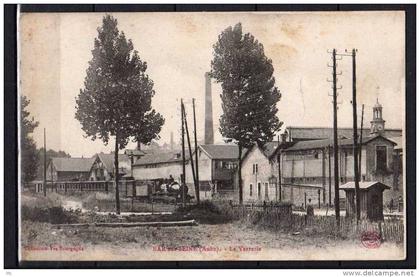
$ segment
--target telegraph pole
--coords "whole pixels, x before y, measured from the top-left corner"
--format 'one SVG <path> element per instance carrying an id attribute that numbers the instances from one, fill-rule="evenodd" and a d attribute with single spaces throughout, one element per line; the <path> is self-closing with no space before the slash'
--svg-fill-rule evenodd
<path id="1" fill-rule="evenodd" d="M 338 168 L 338 146 L 337 123 L 337 75 L 336 66 L 337 68 L 336 59 L 336 49 L 333 49 L 332 55 L 333 65 L 332 64 L 333 72 L 333 131 L 334 149 L 333 147 L 334 153 L 334 189 L 335 197 L 334 202 L 335 208 L 336 222 L 337 226 L 340 226 L 340 218 L 339 195 L 339 178 L 338 173 L 339 175 Z"/>
<path id="2" fill-rule="evenodd" d="M 359 182 L 362 178 L 361 169 L 361 164 L 362 148 L 363 130 L 364 111 L 364 105 L 363 103 L 362 107 L 361 124 L 360 131 L 360 135 L 359 152 Z"/>
<path id="3" fill-rule="evenodd" d="M 194 135 L 195 153 L 196 172 L 196 191 L 197 203 L 201 202 L 200 201 L 199 184 L 199 174 L 198 159 L 198 155 L 197 136 L 196 122 L 195 105 L 195 100 L 194 98 L 192 99 L 193 109 Z"/>
<path id="4" fill-rule="evenodd" d="M 329 207 L 330 207 L 332 202 L 331 199 L 331 189 L 332 185 L 331 174 L 331 149 L 330 144 L 327 148 L 328 154 L 328 163 L 329 179 L 329 199 L 328 204 L 329 202 Z"/>
<path id="5" fill-rule="evenodd" d="M 281 155 L 280 153 L 281 149 L 279 148 L 277 156 L 278 166 L 279 185 L 278 186 L 278 195 L 279 199 L 277 200 L 281 201 L 282 199 L 282 193 L 281 188 L 282 190 L 281 172 Z M 280 147 L 280 137 L 278 134 L 278 147 Z M 276 189 L 277 191 L 277 187 L 276 185 Z"/>
<path id="6" fill-rule="evenodd" d="M 46 197 L 46 193 L 47 187 L 46 189 L 47 184 L 47 180 L 46 182 L 47 176 L 46 178 L 47 170 L 47 165 L 46 158 L 47 160 L 46 147 L 46 128 L 44 128 L 44 173 L 43 171 L 44 190 L 43 188 L 44 197 Z"/>
<path id="7" fill-rule="evenodd" d="M 354 176 L 355 186 L 356 208 L 356 213 L 357 223 L 360 219 L 360 195 L 359 180 L 359 176 L 358 169 L 359 171 L 358 162 L 358 150 L 357 127 L 357 100 L 356 85 L 356 49 L 352 49 L 352 94 L 353 116 L 353 145 L 354 167 Z"/>
<path id="8" fill-rule="evenodd" d="M 182 109 L 184 121 L 187 138 L 188 147 L 189 151 L 190 160 L 192 172 L 193 180 L 196 189 L 196 181 L 194 165 L 193 157 L 192 152 L 190 139 L 188 127 L 186 115 L 185 108 L 184 104 Z"/>
<path id="9" fill-rule="evenodd" d="M 181 188 L 182 198 L 182 207 L 185 207 L 185 188 L 182 186 L 185 186 L 185 171 L 186 173 L 185 166 L 185 151 L 184 132 L 184 120 L 183 105 L 183 101 L 181 98 L 181 118 L 182 126 L 181 130 L 182 144 L 182 174 L 181 183 L 182 190 Z"/>

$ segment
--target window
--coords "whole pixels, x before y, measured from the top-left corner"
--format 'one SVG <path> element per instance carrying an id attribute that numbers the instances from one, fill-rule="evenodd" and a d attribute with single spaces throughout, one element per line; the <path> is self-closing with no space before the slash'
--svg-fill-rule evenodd
<path id="1" fill-rule="evenodd" d="M 261 196 L 261 183 L 258 183 L 258 189 L 257 187 L 258 191 L 258 197 L 260 200 Z"/>
<path id="2" fill-rule="evenodd" d="M 314 158 L 317 159 L 319 158 L 319 153 L 316 152 L 314 155 Z"/>
<path id="3" fill-rule="evenodd" d="M 376 170 L 379 171 L 386 171 L 387 167 L 387 153 L 386 146 L 376 146 Z"/>
<path id="4" fill-rule="evenodd" d="M 258 164 L 253 164 L 253 174 L 255 174 L 253 175 L 258 174 Z"/>
<path id="5" fill-rule="evenodd" d="M 250 190 L 249 195 L 251 198 L 253 193 L 252 188 L 252 184 L 250 184 L 249 186 Z"/>
<path id="6" fill-rule="evenodd" d="M 253 164 L 253 173 L 254 175 L 258 173 L 258 164 Z"/>

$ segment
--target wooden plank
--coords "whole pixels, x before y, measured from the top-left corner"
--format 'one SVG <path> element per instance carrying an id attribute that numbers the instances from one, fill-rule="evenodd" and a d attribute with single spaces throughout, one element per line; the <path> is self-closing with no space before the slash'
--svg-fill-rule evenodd
<path id="1" fill-rule="evenodd" d="M 94 227 L 150 227 L 160 227 L 183 226 L 195 226 L 199 224 L 194 220 L 187 220 L 185 221 L 179 221 L 157 222 L 128 222 L 104 223 L 94 222 L 96 223 L 88 223 L 66 224 L 53 224 L 52 227 L 60 229 L 61 228 L 86 228 L 91 226 Z"/>

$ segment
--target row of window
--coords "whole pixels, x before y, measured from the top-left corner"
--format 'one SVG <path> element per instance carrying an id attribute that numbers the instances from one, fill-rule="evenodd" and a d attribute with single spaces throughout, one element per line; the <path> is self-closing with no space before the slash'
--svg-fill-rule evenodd
<path id="1" fill-rule="evenodd" d="M 323 177 L 284 177 L 284 180 L 287 184 L 288 182 L 293 183 L 304 183 L 315 182 L 317 183 L 321 181 Z M 354 179 L 350 177 L 345 177 L 341 176 L 340 178 L 340 182 L 345 182 L 348 180 Z M 365 181 L 366 179 L 366 175 L 362 175 L 362 181 Z M 329 177 L 324 177 L 327 178 Z"/>
<path id="2" fill-rule="evenodd" d="M 265 189 L 264 188 L 265 194 L 265 198 L 268 199 L 269 185 L 269 184 L 267 181 L 264 185 Z M 261 197 L 261 182 L 257 183 L 257 195 L 260 200 Z M 252 197 L 253 195 L 253 183 L 249 184 L 249 196 Z"/>

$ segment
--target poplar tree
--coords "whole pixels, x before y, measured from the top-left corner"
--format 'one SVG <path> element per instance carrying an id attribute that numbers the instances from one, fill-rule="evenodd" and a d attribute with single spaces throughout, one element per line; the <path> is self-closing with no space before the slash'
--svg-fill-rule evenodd
<path id="1" fill-rule="evenodd" d="M 275 132 L 279 130 L 282 124 L 276 115 L 278 111 L 276 105 L 282 96 L 275 85 L 274 70 L 271 59 L 266 57 L 263 45 L 257 41 L 251 33 L 243 34 L 241 23 L 237 23 L 232 29 L 231 25 L 218 36 L 218 40 L 213 47 L 213 59 L 211 63 L 211 77 L 221 84 L 222 90 L 221 96 L 223 113 L 220 118 L 220 132 L 228 140 L 237 143 L 239 150 L 238 160 L 239 164 L 238 169 L 239 203 L 243 202 L 242 176 L 241 171 L 243 150 L 257 144 L 261 147 L 273 139 Z"/>
<path id="2" fill-rule="evenodd" d="M 84 88 L 80 90 L 79 94 L 76 99 L 76 117 L 82 125 L 82 129 L 91 140 L 101 139 L 106 146 L 112 136 L 115 140 L 114 177 L 115 182 L 116 208 L 117 214 L 120 213 L 119 190 L 118 184 L 119 178 L 118 152 L 126 147 L 130 140 L 136 141 L 138 139 L 145 143 L 153 139 L 158 139 L 160 130 L 164 122 L 163 117 L 152 108 L 151 102 L 154 95 L 153 82 L 146 73 L 147 63 L 141 60 L 138 52 L 134 49 L 132 41 L 126 38 L 124 32 L 120 32 L 117 27 L 117 20 L 109 15 L 103 17 L 102 26 L 97 29 L 98 35 L 94 42 L 94 46 L 84 82 Z M 147 136 L 139 136 L 143 133 L 147 133 Z"/>
<path id="3" fill-rule="evenodd" d="M 31 135 L 39 124 L 39 122 L 35 121 L 33 117 L 30 116 L 30 112 L 26 109 L 30 103 L 30 100 L 25 96 L 21 96 L 21 108 L 20 119 L 21 127 L 20 142 L 21 164 L 21 178 L 24 182 L 28 182 L 32 181 L 36 178 L 38 169 L 39 159 L 38 151 L 34 140 Z"/>

